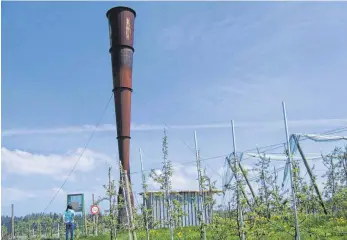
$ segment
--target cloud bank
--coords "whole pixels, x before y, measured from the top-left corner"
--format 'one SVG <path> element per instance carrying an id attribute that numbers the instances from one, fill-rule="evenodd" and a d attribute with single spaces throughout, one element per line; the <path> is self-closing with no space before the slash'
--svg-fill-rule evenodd
<path id="1" fill-rule="evenodd" d="M 116 125 L 112 124 L 103 124 L 98 127 L 90 125 L 74 126 L 57 128 L 37 129 L 6 129 L 2 131 L 2 137 L 8 137 L 28 135 L 45 134 L 67 134 L 86 133 L 95 131 L 98 132 L 116 132 Z M 177 129 L 203 129 L 224 128 L 228 128 L 231 126 L 230 123 L 224 122 L 225 123 L 203 124 L 181 125 L 168 125 L 164 124 L 160 125 L 142 124 L 131 124 L 131 131 L 160 131 L 164 128 Z M 317 126 L 338 126 L 338 127 L 347 125 L 347 118 L 343 118 L 339 119 L 327 119 L 305 120 L 298 120 L 288 121 L 289 125 L 294 127 Z M 270 121 L 268 122 L 236 122 L 235 125 L 236 128 L 278 128 L 283 127 L 283 121 Z"/>
<path id="2" fill-rule="evenodd" d="M 61 180 L 66 178 L 66 174 L 70 172 L 74 165 L 75 165 L 83 150 L 82 148 L 67 153 L 63 155 L 55 154 L 44 155 L 42 154 L 34 154 L 29 152 L 18 150 L 10 150 L 4 147 L 1 149 L 2 165 L 10 174 L 27 175 L 44 175 L 53 177 L 54 179 Z M 78 168 L 75 169 L 75 172 L 83 172 L 85 173 L 91 171 L 97 167 L 97 166 L 106 162 L 111 163 L 112 160 L 107 154 L 99 153 L 86 149 L 78 162 Z M 75 179 L 72 174 L 69 178 Z"/>

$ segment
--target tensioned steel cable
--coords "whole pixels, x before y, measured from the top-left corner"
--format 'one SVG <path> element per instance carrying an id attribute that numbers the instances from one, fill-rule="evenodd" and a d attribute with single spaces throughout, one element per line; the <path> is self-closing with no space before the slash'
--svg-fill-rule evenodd
<path id="1" fill-rule="evenodd" d="M 260 149 L 269 148 L 263 151 L 260 151 L 260 153 L 264 153 L 275 150 L 281 148 L 282 148 L 284 143 L 277 143 L 279 144 L 274 144 L 266 146 L 260 147 L 258 147 L 258 149 Z M 331 134 L 336 133 L 347 131 L 347 127 L 341 127 L 321 133 L 321 135 Z M 207 158 L 203 158 L 199 161 L 206 161 L 214 159 L 217 159 L 222 157 L 226 157 L 230 155 L 230 152 L 229 154 L 225 154 L 217 156 L 215 156 Z M 187 162 L 175 164 L 171 165 L 173 166 L 178 166 L 190 164 L 196 162 L 196 160 Z M 242 159 L 242 161 L 254 158 L 255 157 L 246 157 Z M 253 150 L 257 150 L 257 148 L 254 148 L 253 149 L 245 150 L 244 152 L 252 151 Z M 305 141 L 309 139 L 307 138 L 302 138 L 298 140 L 301 141 Z M 141 172 L 139 172 L 133 172 L 130 174 L 137 174 Z M 147 170 L 149 169 L 143 171 L 146 172 L 147 172 L 152 170 L 153 169 Z M 158 170 L 161 168 L 156 168 L 154 170 Z M 157 163 L 162 163 L 158 161 Z"/>
<path id="2" fill-rule="evenodd" d="M 95 126 L 95 127 L 85 145 L 76 162 L 70 172 L 65 179 L 63 183 L 57 191 L 51 200 L 46 207 L 43 212 L 44 213 L 49 207 L 50 206 L 66 183 L 68 179 L 75 169 L 83 155 L 88 146 L 92 139 L 103 118 L 104 114 L 105 114 L 111 100 L 113 96 L 113 91 L 111 95 L 109 98 L 97 123 Z"/>
<path id="3" fill-rule="evenodd" d="M 274 144 L 262 147 L 255 148 L 245 151 L 253 151 L 258 149 L 271 148 L 273 148 L 270 150 L 274 150 L 282 147 L 284 143 L 284 142 L 282 143 Z M 177 137 L 191 152 L 195 154 L 195 150 L 191 147 L 184 141 L 181 138 Z M 153 114 L 161 123 L 169 129 L 169 128 L 172 129 L 169 125 L 158 116 L 155 114 Z M 333 133 L 331 132 L 337 130 L 342 129 L 347 129 L 347 127 L 346 128 L 345 126 L 341 128 L 341 127 L 331 131 L 320 133 L 322 134 L 326 134 Z M 302 138 L 298 141 L 303 141 L 307 139 L 307 137 L 303 138 Z M 147 102 L 142 99 L 141 99 L 144 104 L 147 105 Z M 230 154 L 226 154 L 223 156 L 227 156 Z M 196 161 L 196 160 L 192 162 L 193 163 L 197 162 Z M 134 91 L 133 93 L 134 93 L 138 94 Z M 201 159 L 200 161 L 205 161 Z M 220 157 L 216 157 L 214 158 L 218 158 Z M 267 150 L 268 151 L 271 149 Z M 265 152 L 260 152 L 263 153 Z M 248 158 L 244 159 L 245 160 Z M 204 159 L 207 160 L 209 159 Z M 145 170 L 148 171 L 150 170 Z M 214 171 L 216 172 L 215 169 Z M 220 176 L 219 173 L 218 175 Z M 136 173 L 138 173 L 137 171 Z"/>
<path id="4" fill-rule="evenodd" d="M 256 149 L 247 150 L 245 151 L 250 151 L 263 149 L 265 148 L 272 147 L 272 149 L 267 149 L 266 151 L 260 152 L 262 153 L 266 153 L 264 152 L 274 150 L 280 148 L 281 148 L 284 143 L 278 143 L 280 144 L 269 145 L 269 146 L 254 148 Z M 187 143 L 180 138 L 177 138 L 191 151 L 195 154 L 195 150 L 190 147 Z M 154 116 L 156 116 L 158 120 L 168 128 L 171 128 L 168 124 L 156 115 L 154 113 Z M 222 177 L 219 173 L 210 166 L 209 166 L 213 172 L 214 172 L 220 177 Z M 309 138 L 306 137 L 301 139 L 298 141 L 303 141 Z M 329 134 L 329 132 L 331 133 L 331 131 L 330 131 L 326 132 L 321 134 Z M 248 158 L 242 159 L 245 160 L 250 159 Z M 145 101 L 141 100 L 147 105 Z M 347 127 L 344 127 L 344 129 L 347 129 Z M 184 164 L 179 164 L 182 165 L 186 165 Z M 207 165 L 209 164 L 204 163 Z M 201 158 L 200 161 L 202 161 Z M 225 156 L 227 156 L 226 154 Z M 249 157 L 251 158 L 253 157 Z M 196 162 L 195 160 L 194 162 Z"/>
<path id="5" fill-rule="evenodd" d="M 246 150 L 247 151 L 251 151 L 263 149 L 267 149 L 259 153 L 264 153 L 270 151 L 275 150 L 282 147 L 285 143 L 283 141 L 282 143 L 274 144 L 262 147 L 252 148 L 254 149 Z M 341 130 L 347 129 L 347 127 L 344 126 L 336 129 L 321 133 L 322 134 L 336 133 Z M 177 137 L 191 152 L 195 154 L 195 150 L 191 147 L 184 141 L 181 138 Z M 169 129 L 172 129 L 169 125 L 158 116 L 154 114 L 153 114 L 163 125 Z M 200 161 L 204 161 L 228 156 L 230 154 L 226 154 L 224 155 L 202 159 L 200 159 Z M 194 161 L 177 164 L 173 164 L 172 166 L 179 166 L 197 162 L 195 161 L 197 160 Z M 304 141 L 308 139 L 309 138 L 305 137 L 298 140 L 300 141 Z M 211 169 L 221 177 L 219 173 L 210 167 Z M 141 173 L 139 172 L 132 172 L 131 175 Z M 246 160 L 249 159 L 254 157 L 249 157 L 242 160 Z M 151 168 L 151 170 L 144 170 L 144 172 L 147 172 L 152 170 Z M 142 99 L 141 99 L 143 103 L 148 104 Z M 157 169 L 152 169 L 156 170 L 161 169 L 159 168 Z M 133 93 L 137 94 L 135 91 Z"/>
<path id="6" fill-rule="evenodd" d="M 334 129 L 336 130 L 329 131 L 324 134 L 326 134 L 331 133 L 329 134 L 334 133 L 342 132 L 346 130 L 346 127 L 341 127 L 343 128 Z M 235 186 L 232 186 L 232 187 L 227 190 L 234 190 Z M 304 140 L 309 139 L 307 138 L 303 139 L 301 140 Z M 307 172 L 306 172 L 304 177 L 306 176 Z M 250 179 L 251 182 L 253 179 Z M 289 231 L 288 233 L 290 234 Z M 323 133 L 322 135 L 324 135 Z"/>
<path id="7" fill-rule="evenodd" d="M 245 151 L 253 151 L 259 149 L 259 150 L 265 148 L 279 146 L 279 145 L 281 146 L 286 143 L 285 142 L 281 143 L 280 143 L 267 146 L 255 148 L 248 150 Z M 171 129 L 173 128 L 171 127 L 157 115 L 155 114 L 153 114 L 162 124 L 168 128 L 172 128 Z M 189 148 L 195 155 L 195 150 L 192 148 L 184 141 L 178 137 L 177 137 L 183 144 L 187 146 L 188 150 Z M 321 135 L 332 133 L 329 131 L 327 132 L 320 133 L 323 134 Z M 143 99 L 142 98 L 142 102 L 146 104 L 144 105 L 148 105 L 146 101 Z M 306 137 L 301 139 L 299 140 L 301 141 L 305 140 L 308 138 Z M 345 126 L 342 128 L 347 129 L 347 127 Z M 134 93 L 138 94 L 134 91 L 133 93 Z M 336 129 L 340 129 L 341 127 L 339 128 Z M 333 131 L 335 130 L 330 130 Z"/>
<path id="8" fill-rule="evenodd" d="M 335 133 L 342 132 L 347 130 L 347 127 L 339 127 L 339 128 L 331 130 L 321 133 L 321 135 L 323 135 Z M 270 150 L 274 150 L 279 148 L 283 146 L 278 146 L 280 147 L 273 147 L 272 149 L 268 149 L 260 153 L 264 153 Z M 241 160 L 247 160 L 255 157 L 248 157 Z M 279 144 L 270 145 L 270 146 L 274 146 L 283 145 L 283 143 Z M 302 141 L 309 139 L 307 138 L 301 138 L 303 139 L 299 139 Z M 255 150 L 253 149 L 249 150 L 247 150 L 244 152 Z M 228 171 L 228 167 L 227 170 L 225 171 Z M 264 148 L 263 146 L 262 148 Z M 258 149 L 260 149 L 259 147 Z"/>

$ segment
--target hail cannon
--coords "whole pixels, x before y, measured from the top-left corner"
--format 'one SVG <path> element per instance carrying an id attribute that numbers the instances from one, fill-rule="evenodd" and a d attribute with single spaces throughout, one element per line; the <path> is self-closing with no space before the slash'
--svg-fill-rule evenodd
<path id="1" fill-rule="evenodd" d="M 132 76 L 133 56 L 134 50 L 133 46 L 134 42 L 134 21 L 137 13 L 132 9 L 127 7 L 113 7 L 106 14 L 109 24 L 110 51 L 112 66 L 113 88 L 115 106 L 115 110 L 117 130 L 117 135 L 119 155 L 119 159 L 123 167 L 123 169 L 127 171 L 130 184 L 130 138 L 131 106 L 132 84 Z M 119 222 L 122 223 L 126 222 L 126 212 L 125 208 L 119 209 Z M 122 197 L 124 192 L 123 186 L 119 187 L 118 201 L 122 201 Z M 131 203 L 133 206 L 133 196 L 131 192 Z M 121 180 L 122 182 L 122 176 L 120 176 Z"/>

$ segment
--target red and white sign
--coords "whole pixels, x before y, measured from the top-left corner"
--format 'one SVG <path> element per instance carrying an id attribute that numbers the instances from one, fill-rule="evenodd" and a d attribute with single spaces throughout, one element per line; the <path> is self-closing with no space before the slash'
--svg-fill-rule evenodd
<path id="1" fill-rule="evenodd" d="M 99 207 L 96 205 L 92 205 L 90 209 L 92 214 L 95 215 L 99 213 Z"/>

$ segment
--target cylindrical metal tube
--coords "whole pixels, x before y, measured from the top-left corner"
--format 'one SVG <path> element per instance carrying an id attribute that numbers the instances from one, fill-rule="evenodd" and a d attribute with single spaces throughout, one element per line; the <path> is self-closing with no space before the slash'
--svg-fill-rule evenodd
<path id="1" fill-rule="evenodd" d="M 119 150 L 119 157 L 124 170 L 130 171 L 129 157 L 130 139 L 131 102 L 132 84 L 132 76 L 133 54 L 134 49 L 133 46 L 134 21 L 136 14 L 134 10 L 126 7 L 116 7 L 109 10 L 106 15 L 109 21 L 110 41 L 110 51 L 112 64 L 113 82 L 113 88 L 116 114 L 117 130 L 117 135 Z"/>
<path id="2" fill-rule="evenodd" d="M 109 24 L 110 51 L 112 64 L 113 87 L 115 107 L 115 111 L 117 128 L 117 134 L 119 155 L 119 159 L 124 170 L 130 173 L 130 133 L 131 111 L 132 78 L 133 57 L 134 47 L 133 48 L 134 40 L 134 21 L 137 13 L 132 9 L 127 7 L 116 7 L 110 9 L 106 14 Z M 119 187 L 119 196 L 122 196 L 124 190 L 122 186 Z M 133 195 L 131 192 L 131 203 L 134 204 Z M 130 174 L 128 174 L 129 183 L 131 183 L 130 178 Z M 124 215 L 124 208 L 122 212 L 120 215 Z"/>

